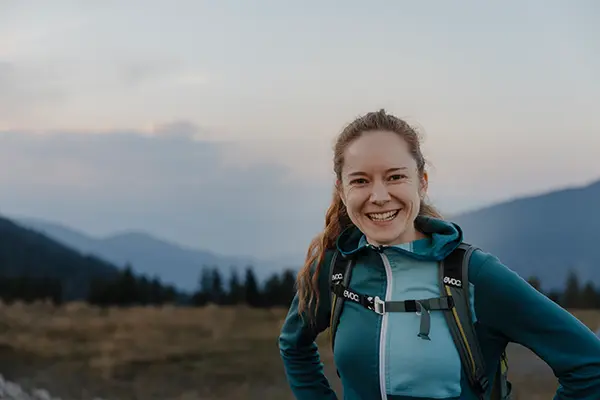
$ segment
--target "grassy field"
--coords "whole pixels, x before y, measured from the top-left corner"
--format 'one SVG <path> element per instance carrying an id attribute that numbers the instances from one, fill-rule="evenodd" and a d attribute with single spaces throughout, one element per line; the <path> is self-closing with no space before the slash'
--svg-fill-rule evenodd
<path id="1" fill-rule="evenodd" d="M 242 307 L 232 308 L 209 307 L 192 309 L 164 307 L 101 310 L 81 304 L 70 304 L 61 308 L 41 304 L 0 306 L 0 374 L 27 387 L 43 387 L 63 399 L 93 399 L 96 395 L 108 399 L 190 399 L 293 399 L 287 386 L 277 346 L 277 337 L 286 309 L 259 310 Z M 518 399 L 550 399 L 557 381 L 548 367 L 529 351 L 519 346 L 512 346 L 509 350 L 511 373 Z M 321 335 L 319 341 L 328 376 L 337 391 L 341 393 L 325 335 Z M 600 312 L 574 312 L 588 326 L 594 328 L 600 323 Z"/>

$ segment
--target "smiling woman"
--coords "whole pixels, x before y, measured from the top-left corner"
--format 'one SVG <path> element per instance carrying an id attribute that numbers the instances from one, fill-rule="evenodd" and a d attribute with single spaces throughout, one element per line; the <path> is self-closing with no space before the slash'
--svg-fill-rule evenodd
<path id="1" fill-rule="evenodd" d="M 279 345 L 289 383 L 297 399 L 337 399 L 325 376 L 315 342 L 317 335 L 330 327 L 334 359 L 344 389 L 344 399 L 421 400 L 502 400 L 511 398 L 511 386 L 507 379 L 505 351 L 509 342 L 519 343 L 529 348 L 551 367 L 561 383 L 555 399 L 597 400 L 600 390 L 600 342 L 592 332 L 572 315 L 543 295 L 492 255 L 465 243 L 460 226 L 443 219 L 426 200 L 428 178 L 418 135 L 407 123 L 381 110 L 359 118 L 347 126 L 339 136 L 334 151 L 334 169 L 337 179 L 331 204 L 326 214 L 324 231 L 311 242 L 304 267 L 297 278 L 298 290 L 281 331 Z"/>
<path id="2" fill-rule="evenodd" d="M 412 222 L 420 212 L 427 186 L 427 174 L 424 170 L 423 156 L 419 153 L 414 157 L 406 140 L 395 132 L 383 130 L 373 130 L 352 140 L 345 148 L 343 165 L 338 174 L 338 187 L 339 197 L 355 225 L 364 232 L 369 243 L 376 245 L 392 245 L 410 241 L 423 237 L 415 228 Z M 405 127 L 400 127 L 404 134 L 412 139 L 415 132 Z M 424 211 L 432 212 L 423 207 Z"/>

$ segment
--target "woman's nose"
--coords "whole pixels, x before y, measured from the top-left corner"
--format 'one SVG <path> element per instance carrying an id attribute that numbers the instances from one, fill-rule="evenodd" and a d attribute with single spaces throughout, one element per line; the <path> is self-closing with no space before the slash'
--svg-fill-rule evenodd
<path id="1" fill-rule="evenodd" d="M 386 186 L 384 184 L 380 183 L 376 183 L 373 185 L 373 189 L 371 193 L 370 200 L 372 202 L 377 204 L 381 204 L 386 202 L 390 200 L 391 199 L 388 191 Z"/>

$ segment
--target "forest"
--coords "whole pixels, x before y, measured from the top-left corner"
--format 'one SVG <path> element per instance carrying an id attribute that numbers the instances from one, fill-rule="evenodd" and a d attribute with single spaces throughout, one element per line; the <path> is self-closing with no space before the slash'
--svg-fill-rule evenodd
<path id="1" fill-rule="evenodd" d="M 295 293 L 296 272 L 288 269 L 272 275 L 262 282 L 258 281 L 253 267 L 247 266 L 241 275 L 235 268 L 227 277 L 216 267 L 203 267 L 199 274 L 197 289 L 192 293 L 181 292 L 171 285 L 166 285 L 157 278 L 150 278 L 136 274 L 130 266 L 126 266 L 116 276 L 91 278 L 86 297 L 78 300 L 102 307 L 174 304 L 178 306 L 233 305 L 243 304 L 252 307 L 266 308 L 273 307 L 288 307 Z M 0 276 L 0 299 L 7 304 L 17 301 L 28 303 L 41 300 L 59 304 L 64 303 L 63 288 L 63 280 L 53 277 L 33 277 L 24 276 Z M 555 302 L 568 309 L 600 309 L 600 290 L 590 281 L 581 283 L 576 273 L 570 272 L 562 291 L 554 290 L 543 293 L 541 282 L 536 276 L 526 280 L 534 287 Z"/>

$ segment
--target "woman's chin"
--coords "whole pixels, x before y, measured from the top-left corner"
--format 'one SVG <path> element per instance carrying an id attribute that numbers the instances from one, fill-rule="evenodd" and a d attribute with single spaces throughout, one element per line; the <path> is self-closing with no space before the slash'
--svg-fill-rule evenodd
<path id="1" fill-rule="evenodd" d="M 414 241 L 418 238 L 414 236 L 417 233 L 413 230 L 408 230 L 404 219 L 397 219 L 384 223 L 369 221 L 367 221 L 364 227 L 363 232 L 368 239 L 369 243 L 376 245 L 391 245 Z"/>
<path id="2" fill-rule="evenodd" d="M 404 229 L 399 229 L 397 225 L 395 230 L 393 226 L 388 227 L 379 227 L 375 229 L 371 228 L 365 230 L 365 234 L 369 240 L 369 243 L 380 245 L 389 245 L 396 244 L 402 235 L 403 237 Z"/>

